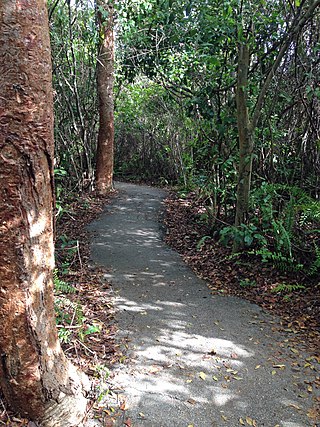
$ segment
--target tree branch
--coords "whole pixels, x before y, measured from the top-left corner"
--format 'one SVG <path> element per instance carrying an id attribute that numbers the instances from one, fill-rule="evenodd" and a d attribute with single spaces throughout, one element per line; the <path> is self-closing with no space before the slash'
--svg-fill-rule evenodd
<path id="1" fill-rule="evenodd" d="M 259 120 L 265 96 L 272 80 L 277 70 L 291 43 L 293 38 L 303 27 L 312 16 L 316 8 L 320 6 L 320 0 L 315 0 L 305 13 L 300 19 L 297 24 L 294 22 L 286 37 L 273 65 L 270 70 L 263 85 L 261 89 L 255 106 L 254 111 L 251 122 L 251 132 L 254 130 Z"/>

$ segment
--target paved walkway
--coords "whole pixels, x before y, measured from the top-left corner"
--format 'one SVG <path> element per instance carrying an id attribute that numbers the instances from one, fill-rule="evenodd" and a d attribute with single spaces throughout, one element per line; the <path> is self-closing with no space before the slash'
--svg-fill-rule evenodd
<path id="1" fill-rule="evenodd" d="M 107 269 L 106 279 L 112 283 L 116 295 L 115 300 L 120 336 L 128 338 L 127 361 L 114 370 L 113 387 L 119 389 L 126 400 L 126 410 L 123 417 L 119 417 L 115 425 L 120 426 L 129 418 L 133 427 L 215 427 L 250 425 L 261 427 L 305 427 L 318 425 L 307 414 L 312 415 L 316 390 L 313 382 L 316 375 L 314 362 L 300 349 L 289 342 L 290 334 L 286 336 L 278 331 L 278 319 L 264 313 L 258 306 L 234 297 L 212 296 L 205 283 L 194 275 L 177 254 L 164 243 L 158 218 L 165 192 L 156 188 L 118 183 L 119 195 L 100 218 L 90 226 L 95 236 L 92 245 L 92 259 Z"/>

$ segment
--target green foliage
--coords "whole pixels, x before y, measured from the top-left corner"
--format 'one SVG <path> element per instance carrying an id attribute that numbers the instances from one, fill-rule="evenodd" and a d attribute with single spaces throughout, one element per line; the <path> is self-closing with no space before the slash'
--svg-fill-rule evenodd
<path id="1" fill-rule="evenodd" d="M 98 111 L 97 109 L 95 73 L 97 45 L 98 36 L 95 20 L 95 12 L 90 2 L 84 3 L 79 0 L 72 2 L 59 2 L 49 1 L 50 19 L 50 29 L 53 66 L 54 109 L 55 119 L 55 176 L 58 206 L 59 214 L 65 198 L 72 191 L 78 191 L 88 187 L 93 179 L 93 173 L 95 149 L 94 141 L 96 140 Z"/>
<path id="2" fill-rule="evenodd" d="M 240 286 L 245 288 L 248 287 L 256 287 L 257 285 L 256 281 L 255 280 L 251 280 L 247 278 L 240 280 Z"/>
<path id="3" fill-rule="evenodd" d="M 58 327 L 58 336 L 62 343 L 70 343 L 72 339 L 77 339 L 84 343 L 87 337 L 87 336 L 101 332 L 101 325 L 95 322 L 88 322 L 88 319 L 84 315 L 81 305 L 76 301 L 70 299 L 67 295 L 71 293 L 69 288 L 67 288 L 67 293 L 68 294 L 63 294 L 61 290 L 57 295 L 55 299 L 56 322 Z"/>
<path id="4" fill-rule="evenodd" d="M 77 292 L 76 288 L 75 288 L 59 278 L 58 275 L 58 271 L 56 268 L 53 273 L 54 284 L 55 292 L 58 294 L 70 294 L 75 293 Z"/>
<path id="5" fill-rule="evenodd" d="M 211 239 L 211 236 L 208 236 L 206 235 L 202 237 L 197 244 L 197 250 L 200 251 L 204 245 L 206 240 L 209 239 Z"/>
<path id="6" fill-rule="evenodd" d="M 301 284 L 293 284 L 283 283 L 275 286 L 272 290 L 273 293 L 291 293 L 298 290 L 305 290 L 305 286 Z"/>
<path id="7" fill-rule="evenodd" d="M 266 94 L 258 125 L 253 134 L 255 145 L 250 213 L 246 223 L 237 228 L 224 224 L 232 224 L 237 201 L 235 197 L 239 157 L 235 92 L 237 77 L 237 51 L 240 41 L 249 46 L 251 60 L 246 94 L 249 116 L 253 113 L 259 94 L 279 52 L 279 46 L 288 38 L 291 25 L 305 13 L 309 3 L 296 1 L 290 9 L 282 1 L 267 2 L 209 1 L 148 0 L 138 1 L 125 0 L 115 3 L 117 19 L 117 53 L 115 103 L 116 152 L 115 156 L 116 176 L 178 186 L 184 190 L 192 190 L 198 194 L 203 206 L 198 218 L 208 224 L 208 234 L 220 234 L 221 243 L 242 242 L 266 262 L 272 262 L 284 270 L 304 270 L 307 274 L 316 275 L 319 270 L 319 222 L 320 218 L 319 197 L 320 158 L 319 153 L 319 92 L 318 83 L 319 27 L 317 18 L 308 20 L 299 37 L 293 37 L 286 56 L 282 60 L 281 70 L 276 71 Z M 89 188 L 92 182 L 97 123 L 95 73 L 98 36 L 94 9 L 90 3 L 77 0 L 65 3 L 49 1 L 52 14 L 50 23 L 53 58 L 53 75 L 55 98 L 55 132 L 56 146 L 55 173 L 58 219 L 67 209 L 67 199 L 70 192 Z M 62 272 L 67 271 L 76 256 L 76 244 L 65 245 L 62 240 L 57 256 L 69 253 Z"/>
<path id="8" fill-rule="evenodd" d="M 306 192 L 299 188 L 280 184 L 269 184 L 263 183 L 259 189 L 253 191 L 251 195 L 251 207 L 254 214 L 250 219 L 249 225 L 243 224 L 239 227 L 229 226 L 223 228 L 220 232 L 220 242 L 227 245 L 233 242 L 244 242 L 247 248 L 254 248 L 248 253 L 260 256 L 263 262 L 270 262 L 283 271 L 303 271 L 309 275 L 315 275 L 319 270 L 319 258 L 320 254 L 317 237 L 319 221 L 320 203 L 311 198 Z"/>
<path id="9" fill-rule="evenodd" d="M 69 238 L 65 234 L 61 234 L 58 238 L 56 242 L 56 248 L 55 255 L 57 260 L 59 264 L 60 271 L 62 275 L 67 274 L 71 266 L 75 260 L 78 255 L 78 241 Z"/>
<path id="10" fill-rule="evenodd" d="M 309 276 L 315 276 L 319 273 L 320 269 L 320 247 L 316 244 L 314 242 L 314 258 L 308 271 L 307 272 Z"/>
<path id="11" fill-rule="evenodd" d="M 303 266 L 307 269 L 310 268 L 309 260 L 315 258 L 314 244 L 309 244 L 310 237 L 312 242 L 314 230 L 310 234 L 310 229 L 319 221 L 320 203 L 311 198 L 306 192 L 299 188 L 280 184 L 263 184 L 259 189 L 252 192 L 252 208 L 255 214 L 251 221 L 260 228 L 260 232 L 267 238 L 267 244 L 263 247 L 259 249 L 256 253 L 262 256 L 263 261 L 271 260 L 279 266 L 283 270 L 287 269 L 296 271 L 301 270 Z M 306 250 L 309 254 L 309 259 L 304 260 L 303 257 Z"/>
<path id="12" fill-rule="evenodd" d="M 97 396 L 97 401 L 100 402 L 108 395 L 110 391 L 107 381 L 110 375 L 110 371 L 109 368 L 103 365 L 99 364 L 95 366 L 95 376 L 98 380 L 98 384 L 96 386 Z"/>
<path id="13" fill-rule="evenodd" d="M 117 176 L 134 178 L 151 182 L 170 183 L 175 183 L 181 179 L 187 184 L 192 167 L 189 146 L 195 131 L 192 127 L 192 123 L 175 101 L 169 98 L 165 90 L 160 86 L 142 77 L 134 83 L 123 89 L 117 101 L 117 110 L 115 116 L 116 138 L 115 171 Z"/>
<path id="14" fill-rule="evenodd" d="M 293 272 L 297 272 L 302 270 L 304 266 L 296 261 L 293 257 L 286 256 L 281 253 L 272 251 L 267 248 L 262 248 L 249 252 L 249 254 L 257 255 L 261 257 L 262 262 L 266 263 L 270 262 L 276 266 L 280 270 L 284 272 L 289 271 Z"/>
<path id="15" fill-rule="evenodd" d="M 255 245 L 265 245 L 267 241 L 265 237 L 260 233 L 255 225 L 250 224 L 248 225 L 243 224 L 239 227 L 231 226 L 224 227 L 220 232 L 220 242 L 225 245 L 227 245 L 234 241 L 241 243 L 242 241 L 248 247 Z"/>

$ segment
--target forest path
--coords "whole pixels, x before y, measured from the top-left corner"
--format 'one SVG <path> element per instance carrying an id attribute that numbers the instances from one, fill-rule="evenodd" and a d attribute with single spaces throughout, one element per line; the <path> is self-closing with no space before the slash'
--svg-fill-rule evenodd
<path id="1" fill-rule="evenodd" d="M 112 369 L 112 386 L 126 402 L 120 416 L 115 417 L 115 426 L 152 427 L 200 427 L 252 425 L 259 427 L 303 427 L 316 425 L 307 415 L 314 402 L 310 387 L 315 376 L 311 362 L 306 362 L 307 355 L 297 347 L 291 348 L 286 335 L 280 332 L 278 319 L 263 312 L 258 306 L 237 298 L 228 296 L 211 295 L 206 283 L 195 276 L 178 254 L 169 248 L 162 239 L 162 230 L 158 220 L 165 191 L 154 188 L 124 183 L 117 183 L 118 195 L 100 218 L 89 227 L 94 233 L 92 248 L 92 259 L 107 269 L 106 280 L 110 281 L 115 292 L 116 319 L 119 325 L 119 336 L 127 339 L 126 362 Z"/>

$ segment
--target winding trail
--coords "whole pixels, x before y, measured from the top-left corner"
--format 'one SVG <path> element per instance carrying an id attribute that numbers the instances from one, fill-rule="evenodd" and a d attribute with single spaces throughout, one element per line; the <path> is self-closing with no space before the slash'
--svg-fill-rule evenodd
<path id="1" fill-rule="evenodd" d="M 113 284 L 120 337 L 128 338 L 127 361 L 113 370 L 112 385 L 125 398 L 127 408 L 121 417 L 117 417 L 114 425 L 122 427 L 129 418 L 133 427 L 216 427 L 249 425 L 271 427 L 304 427 L 317 425 L 306 415 L 314 405 L 315 389 L 312 385 L 316 372 L 312 361 L 306 362 L 307 354 L 297 347 L 291 348 L 286 334 L 280 333 L 278 319 L 263 312 L 258 306 L 237 298 L 212 295 L 204 282 L 195 276 L 178 255 L 162 241 L 163 231 L 158 221 L 162 201 L 166 194 L 163 190 L 123 183 L 116 183 L 119 194 L 101 217 L 89 227 L 95 233 L 92 245 L 92 257 L 94 262 L 105 267 L 107 272 L 104 277 Z M 310 383 L 313 389 L 310 393 Z"/>

